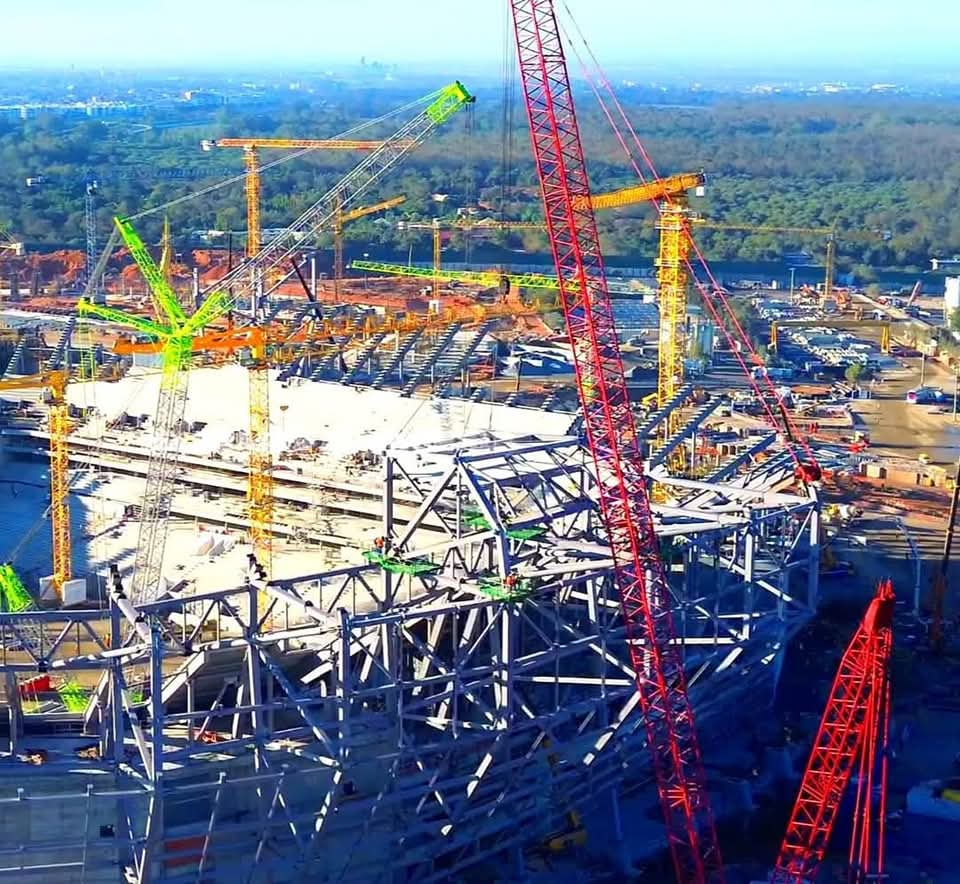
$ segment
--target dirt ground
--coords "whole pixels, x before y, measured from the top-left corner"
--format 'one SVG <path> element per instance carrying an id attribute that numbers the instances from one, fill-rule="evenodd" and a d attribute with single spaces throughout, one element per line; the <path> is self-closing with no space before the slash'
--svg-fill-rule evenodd
<path id="1" fill-rule="evenodd" d="M 921 453 L 926 453 L 935 464 L 948 467 L 955 463 L 960 453 L 960 416 L 954 421 L 952 411 L 956 377 L 947 368 L 932 360 L 927 360 L 924 372 L 924 384 L 941 388 L 946 396 L 941 406 L 909 404 L 905 399 L 907 391 L 920 385 L 921 371 L 921 358 L 899 359 L 901 368 L 883 372 L 877 384 L 872 389 L 874 398 L 854 401 L 854 411 L 870 433 L 872 452 L 899 457 L 914 458 Z"/>

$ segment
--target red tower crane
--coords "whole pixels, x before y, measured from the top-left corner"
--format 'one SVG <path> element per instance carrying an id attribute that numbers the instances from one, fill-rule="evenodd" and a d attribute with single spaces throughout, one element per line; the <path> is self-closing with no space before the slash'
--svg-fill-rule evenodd
<path id="1" fill-rule="evenodd" d="M 893 590 L 889 581 L 881 583 L 840 663 L 770 882 L 774 884 L 812 884 L 816 881 L 843 797 L 856 768 L 858 777 L 849 859 L 848 883 L 857 884 L 867 880 L 880 880 L 884 863 L 883 851 L 890 696 L 889 668 L 892 648 Z M 879 785 L 879 800 L 875 808 L 873 794 Z"/>
<path id="2" fill-rule="evenodd" d="M 661 804 L 667 827 L 667 839 L 679 884 L 712 884 L 723 881 L 723 870 L 679 645 L 672 616 L 670 591 L 660 556 L 618 344 L 563 46 L 552 0 L 510 0 L 532 145 L 543 196 L 546 225 L 555 263 L 587 437 L 595 465 L 601 513 L 609 539 L 629 649 Z"/>

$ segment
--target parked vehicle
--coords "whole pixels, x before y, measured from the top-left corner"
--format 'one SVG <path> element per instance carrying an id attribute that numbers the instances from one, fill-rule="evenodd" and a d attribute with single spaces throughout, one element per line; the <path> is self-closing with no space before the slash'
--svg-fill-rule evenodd
<path id="1" fill-rule="evenodd" d="M 926 387 L 919 387 L 908 391 L 905 398 L 908 403 L 921 405 L 932 404 L 937 404 L 943 401 L 945 397 L 943 391 L 938 388 Z"/>

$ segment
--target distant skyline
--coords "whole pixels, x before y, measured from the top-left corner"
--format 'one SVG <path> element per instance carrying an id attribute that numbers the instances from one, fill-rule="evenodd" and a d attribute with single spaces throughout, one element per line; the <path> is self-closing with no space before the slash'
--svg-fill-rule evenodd
<path id="1" fill-rule="evenodd" d="M 0 68 L 41 66 L 49 69 L 90 68 L 205 68 L 238 69 L 264 67 L 319 70 L 361 60 L 424 67 L 460 65 L 465 71 L 500 67 L 509 14 L 506 0 L 195 0 L 167 0 L 162 4 L 132 4 L 118 0 L 42 0 L 37 3 L 3 4 L 4 48 Z M 770 74 L 823 70 L 905 73 L 934 68 L 950 71 L 959 57 L 960 5 L 954 0 L 807 0 L 788 4 L 759 0 L 693 0 L 682 6 L 638 0 L 566 0 L 603 65 L 667 77 L 675 72 L 761 70 Z"/>

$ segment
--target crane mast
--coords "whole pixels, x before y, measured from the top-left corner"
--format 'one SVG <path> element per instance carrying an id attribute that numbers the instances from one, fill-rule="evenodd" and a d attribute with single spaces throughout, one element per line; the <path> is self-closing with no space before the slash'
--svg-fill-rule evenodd
<path id="1" fill-rule="evenodd" d="M 93 287 L 94 294 L 96 294 L 99 283 L 96 270 L 97 260 L 96 198 L 98 187 L 98 182 L 90 177 L 85 184 L 84 216 L 85 220 L 85 274 L 87 284 Z"/>
<path id="2" fill-rule="evenodd" d="M 670 592 L 659 551 L 642 466 L 636 428 L 629 401 L 592 207 L 585 163 L 559 27 L 551 0 L 510 0 L 523 89 L 551 247 L 553 251 L 588 443 L 594 458 L 601 510 L 613 557 L 614 573 L 659 795 L 667 827 L 667 841 L 679 882 L 722 882 L 722 865 L 671 607 Z"/>
<path id="3" fill-rule="evenodd" d="M 656 260 L 658 282 L 660 314 L 658 360 L 658 381 L 657 402 L 661 408 L 676 396 L 684 382 L 687 335 L 686 330 L 686 319 L 689 278 L 687 271 L 691 246 L 686 224 L 686 199 L 678 197 L 663 203 L 658 225 L 660 231 L 658 256 Z M 676 413 L 668 423 L 668 432 L 675 429 Z"/>
<path id="4" fill-rule="evenodd" d="M 50 513 L 53 563 L 52 583 L 58 598 L 62 600 L 64 584 L 72 577 L 72 562 L 69 499 L 69 435 L 71 426 L 65 392 L 68 379 L 67 371 L 52 371 L 30 376 L 0 380 L 0 392 L 17 390 L 37 386 L 48 389 L 50 397 L 48 420 L 49 442 Z"/>

